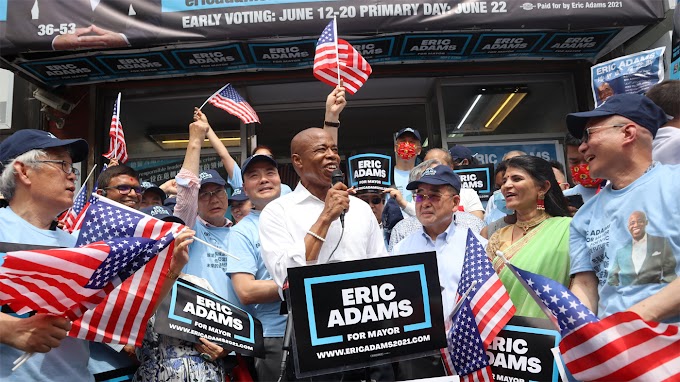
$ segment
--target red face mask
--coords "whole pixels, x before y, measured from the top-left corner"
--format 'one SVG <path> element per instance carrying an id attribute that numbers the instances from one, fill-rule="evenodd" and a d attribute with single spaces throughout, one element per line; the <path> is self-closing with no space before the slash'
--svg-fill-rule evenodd
<path id="1" fill-rule="evenodd" d="M 590 175 L 589 168 L 589 164 L 579 164 L 581 165 L 571 167 L 572 180 L 577 183 L 581 184 L 583 187 L 590 188 L 598 187 L 603 181 L 603 179 L 597 178 L 593 179 Z"/>
<path id="2" fill-rule="evenodd" d="M 409 160 L 416 156 L 416 145 L 412 143 L 408 142 L 399 142 L 397 148 L 397 152 L 396 152 L 399 157 L 404 160 Z"/>

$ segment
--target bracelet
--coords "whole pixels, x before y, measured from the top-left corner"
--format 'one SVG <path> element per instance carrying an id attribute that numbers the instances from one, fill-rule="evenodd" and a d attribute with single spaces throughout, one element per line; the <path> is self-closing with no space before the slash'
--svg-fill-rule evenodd
<path id="1" fill-rule="evenodd" d="M 176 273 L 169 270 L 167 274 L 166 275 L 167 278 L 173 280 L 177 280 L 179 277 L 181 273 L 181 271 Z"/>
<path id="2" fill-rule="evenodd" d="M 325 242 L 325 238 L 322 237 L 315 233 L 310 230 L 308 230 L 307 233 L 308 234 L 317 239 L 321 241 L 321 242 Z"/>
<path id="3" fill-rule="evenodd" d="M 339 128 L 340 124 L 340 122 L 334 122 L 324 121 L 324 125 L 327 126 L 332 127 Z"/>

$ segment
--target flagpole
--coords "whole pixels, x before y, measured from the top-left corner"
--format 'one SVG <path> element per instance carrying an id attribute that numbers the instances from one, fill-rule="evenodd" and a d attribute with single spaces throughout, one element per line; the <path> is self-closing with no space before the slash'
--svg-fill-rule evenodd
<path id="1" fill-rule="evenodd" d="M 339 53 L 338 48 L 338 42 L 337 23 L 337 19 L 335 15 L 333 18 L 334 37 L 335 36 L 334 40 L 336 57 L 337 73 L 338 85 L 340 85 L 341 78 L 340 71 Z"/>
<path id="2" fill-rule="evenodd" d="M 205 100 L 205 101 L 199 108 L 199 110 L 203 110 L 201 109 L 208 103 L 210 99 L 221 91 L 225 88 L 231 84 L 229 83 L 228 83 L 222 87 L 215 92 L 209 97 Z"/>
<path id="3" fill-rule="evenodd" d="M 86 178 L 82 183 L 81 185 L 81 189 L 84 187 L 86 187 L 87 183 L 92 175 L 97 166 L 97 164 L 94 164 L 93 167 Z M 74 200 L 81 191 L 79 189 L 79 191 L 74 198 Z"/>
<path id="4" fill-rule="evenodd" d="M 555 359 L 555 363 L 557 367 L 559 373 L 562 380 L 562 382 L 568 382 L 568 378 L 566 374 L 565 367 L 561 359 L 559 347 L 552 347 L 551 351 Z"/>
<path id="5" fill-rule="evenodd" d="M 474 287 L 476 286 L 477 282 L 476 280 L 473 280 L 470 286 L 456 304 L 450 316 L 452 319 L 456 315 L 462 306 L 465 300 L 471 292 Z"/>
<path id="6" fill-rule="evenodd" d="M 114 158 L 119 159 L 117 158 L 118 146 L 118 140 L 117 136 L 119 132 L 120 120 L 120 110 L 121 92 L 119 92 L 117 97 L 116 106 L 116 123 L 115 134 L 114 145 L 115 149 L 113 153 L 114 157 Z"/>

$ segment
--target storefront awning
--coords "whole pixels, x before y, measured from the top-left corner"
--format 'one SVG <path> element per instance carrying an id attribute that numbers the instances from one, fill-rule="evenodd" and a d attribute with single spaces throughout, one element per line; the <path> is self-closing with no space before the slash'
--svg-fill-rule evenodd
<path id="1" fill-rule="evenodd" d="M 489 1 L 474 0 L 442 1 L 413 1 L 331 0 L 323 1 L 289 0 L 43 0 L 0 0 L 0 56 L 12 66 L 48 86 L 100 82 L 137 78 L 154 78 L 253 70 L 276 70 L 310 67 L 313 62 L 316 39 L 330 19 L 337 17 L 338 34 L 349 41 L 372 64 L 384 64 L 520 58 L 555 59 L 593 59 L 625 28 L 656 23 L 664 16 L 664 0 L 608 1 L 537 1 L 525 0 Z"/>

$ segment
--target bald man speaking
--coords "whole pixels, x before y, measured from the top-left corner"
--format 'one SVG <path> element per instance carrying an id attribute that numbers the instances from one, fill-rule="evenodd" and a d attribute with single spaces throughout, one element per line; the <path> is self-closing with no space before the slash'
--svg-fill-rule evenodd
<path id="1" fill-rule="evenodd" d="M 263 211 L 260 218 L 260 235 L 263 259 L 268 270 L 277 284 L 281 287 L 287 275 L 287 268 L 338 261 L 356 260 L 387 255 L 381 231 L 371 209 L 366 203 L 348 193 L 346 185 L 342 183 L 330 184 L 333 171 L 339 168 L 340 162 L 337 145 L 329 133 L 320 128 L 309 128 L 298 133 L 291 142 L 291 159 L 296 172 L 301 179 L 294 191 L 269 203 Z M 340 215 L 345 210 L 344 228 L 341 223 Z"/>

